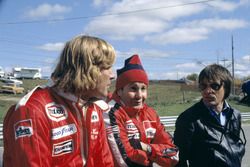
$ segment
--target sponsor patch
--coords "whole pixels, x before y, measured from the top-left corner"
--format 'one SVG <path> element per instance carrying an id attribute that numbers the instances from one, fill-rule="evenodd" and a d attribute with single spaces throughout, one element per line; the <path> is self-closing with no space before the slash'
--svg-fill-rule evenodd
<path id="1" fill-rule="evenodd" d="M 126 120 L 126 129 L 128 136 L 129 139 L 140 139 L 140 135 L 138 130 L 136 126 L 134 124 L 132 120 L 128 120 L 127 122 Z"/>
<path id="2" fill-rule="evenodd" d="M 154 138 L 156 131 L 156 121 L 143 121 L 143 124 L 146 135 L 146 138 Z"/>
<path id="3" fill-rule="evenodd" d="M 77 128 L 76 128 L 75 124 L 68 124 L 70 125 L 66 125 L 56 128 L 52 129 L 51 133 L 52 137 L 51 136 L 52 140 L 54 140 L 59 139 L 64 137 L 69 136 L 77 132 Z"/>
<path id="4" fill-rule="evenodd" d="M 91 134 L 91 138 L 92 140 L 96 140 L 98 136 L 99 132 L 95 129 L 92 129 Z"/>
<path id="5" fill-rule="evenodd" d="M 73 140 L 68 140 L 60 143 L 54 144 L 53 143 L 53 147 L 52 156 L 58 156 L 69 153 L 73 152 Z"/>
<path id="6" fill-rule="evenodd" d="M 63 105 L 59 104 L 57 104 L 54 102 L 47 104 L 45 107 L 47 115 L 51 120 L 58 122 L 62 120 L 64 120 L 68 117 L 68 113 L 66 109 Z"/>
<path id="7" fill-rule="evenodd" d="M 17 140 L 19 138 L 25 137 L 29 137 L 33 135 L 32 120 L 30 119 L 26 119 L 28 120 L 22 120 L 18 122 L 14 125 L 15 139 Z"/>
<path id="8" fill-rule="evenodd" d="M 97 112 L 95 111 L 93 111 L 91 115 L 91 122 L 93 123 L 94 122 L 98 122 L 99 121 L 99 117 Z"/>

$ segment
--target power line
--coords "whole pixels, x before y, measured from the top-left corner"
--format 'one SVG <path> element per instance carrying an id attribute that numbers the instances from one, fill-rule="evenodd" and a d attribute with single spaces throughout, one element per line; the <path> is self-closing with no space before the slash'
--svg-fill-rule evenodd
<path id="1" fill-rule="evenodd" d="M 58 22 L 71 21 L 85 19 L 96 18 L 100 17 L 113 16 L 126 15 L 135 13 L 139 13 L 151 11 L 164 9 L 169 8 L 173 8 L 177 7 L 193 5 L 197 4 L 210 2 L 213 1 L 219 1 L 217 0 L 206 0 L 202 1 L 194 2 L 179 4 L 166 6 L 164 7 L 151 8 L 143 9 L 136 10 L 123 12 L 113 13 L 109 13 L 93 16 L 88 16 L 72 17 L 68 18 L 54 19 L 36 20 L 30 21 L 5 22 L 0 23 L 0 25 L 6 25 L 23 24 L 30 24 L 37 23 L 54 22 Z"/>

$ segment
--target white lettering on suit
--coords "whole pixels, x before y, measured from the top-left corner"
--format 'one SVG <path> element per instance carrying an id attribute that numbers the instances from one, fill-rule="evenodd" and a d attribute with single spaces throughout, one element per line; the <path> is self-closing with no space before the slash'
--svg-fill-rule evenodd
<path id="1" fill-rule="evenodd" d="M 76 128 L 75 124 L 71 124 L 63 126 L 56 128 L 52 129 L 52 140 L 54 140 L 62 138 L 73 134 L 77 132 L 77 128 Z"/>

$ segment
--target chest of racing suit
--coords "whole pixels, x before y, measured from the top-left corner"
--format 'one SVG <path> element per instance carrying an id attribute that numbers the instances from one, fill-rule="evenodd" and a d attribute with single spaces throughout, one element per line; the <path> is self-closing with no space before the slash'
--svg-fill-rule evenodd
<path id="1" fill-rule="evenodd" d="M 138 110 L 131 107 L 122 106 L 114 101 L 112 101 L 108 104 L 113 103 L 110 111 L 104 113 L 104 117 L 106 125 L 108 124 L 107 128 L 108 138 L 109 143 L 117 164 L 115 165 L 121 167 L 132 166 L 136 167 L 148 166 L 152 166 L 152 162 L 158 163 L 158 165 L 171 167 L 175 165 L 178 161 L 178 150 L 175 146 L 172 141 L 172 137 L 166 132 L 164 127 L 161 123 L 156 111 L 149 107 L 145 103 L 144 107 Z M 144 150 L 143 152 L 140 142 L 143 142 L 150 145 L 152 151 L 149 156 Z"/>

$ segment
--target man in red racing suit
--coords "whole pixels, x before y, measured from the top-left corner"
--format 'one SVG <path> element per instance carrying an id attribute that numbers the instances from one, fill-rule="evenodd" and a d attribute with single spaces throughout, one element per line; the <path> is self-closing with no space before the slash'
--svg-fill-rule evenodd
<path id="1" fill-rule="evenodd" d="M 108 96 L 108 89 L 114 76 L 112 70 L 112 66 L 115 60 L 115 50 L 111 45 L 102 39 L 92 36 L 80 35 L 75 37 L 66 43 L 62 51 L 57 65 L 51 76 L 52 86 L 44 87 L 36 87 L 19 101 L 17 105 L 10 108 L 4 120 L 4 148 L 3 163 L 4 167 L 102 167 L 114 167 L 112 155 L 107 140 L 105 125 L 103 119 L 103 112 L 107 111 L 109 107 L 107 103 L 103 101 Z"/>
<path id="2" fill-rule="evenodd" d="M 164 127 L 161 123 L 159 117 L 154 109 L 150 108 L 144 101 L 147 96 L 147 89 L 148 81 L 147 76 L 141 65 L 138 54 L 126 59 L 124 68 L 117 71 L 116 89 L 109 104 L 112 107 L 110 111 L 104 113 L 104 119 L 106 124 L 108 139 L 114 158 L 116 161 L 117 166 L 123 167 L 132 166 L 152 166 L 152 163 L 156 163 L 161 166 L 172 167 L 178 162 L 178 149 L 173 143 L 172 138 L 169 133 L 166 132 Z"/>
<path id="3" fill-rule="evenodd" d="M 85 166 L 92 167 L 103 166 L 101 167 L 113 166 L 113 162 L 112 155 L 109 149 L 106 138 L 106 134 L 102 116 L 103 111 L 108 110 L 108 105 L 102 100 L 90 102 L 79 101 L 75 96 L 60 92 L 56 92 L 51 88 L 37 88 L 28 94 L 15 106 L 11 107 L 4 121 L 4 127 L 11 127 L 9 128 L 4 128 L 4 167 L 43 167 L 76 167 Z M 87 141 L 83 140 L 87 137 Z"/>

